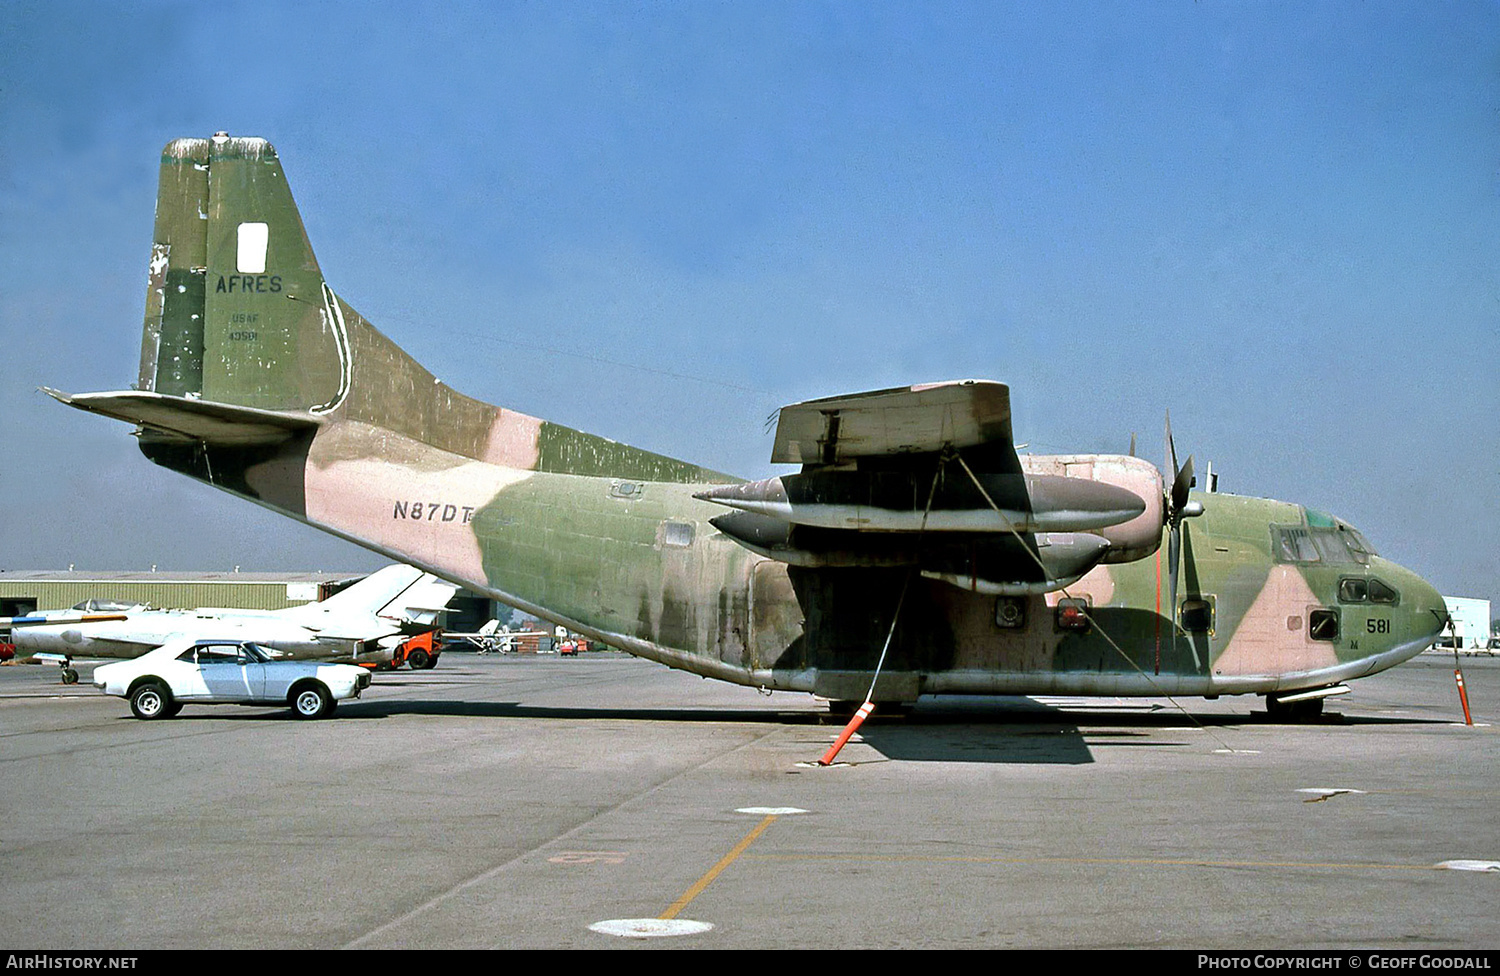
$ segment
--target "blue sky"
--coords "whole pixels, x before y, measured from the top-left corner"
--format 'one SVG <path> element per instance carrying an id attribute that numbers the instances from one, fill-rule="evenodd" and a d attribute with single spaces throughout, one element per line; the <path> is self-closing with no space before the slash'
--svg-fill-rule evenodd
<path id="1" fill-rule="evenodd" d="M 1163 413 L 1170 409 L 1180 452 L 1214 464 L 1225 490 L 1294 500 L 1341 515 L 1448 594 L 1500 598 L 1500 438 L 1495 387 L 1500 354 L 1500 7 L 1493 3 L 500 3 L 487 5 L 66 3 L 0 0 L 0 426 L 10 460 L 0 477 L 0 568 L 363 569 L 379 558 L 149 465 L 122 426 L 71 412 L 34 392 L 40 384 L 75 391 L 122 388 L 135 378 L 159 150 L 169 139 L 219 131 L 267 137 L 279 148 L 325 274 L 343 297 L 454 387 L 491 402 L 746 476 L 773 474 L 764 419 L 781 404 L 811 397 L 964 376 L 1010 383 L 1018 438 L 1040 452 L 1123 451 L 1135 431 L 1143 454 L 1160 457 Z"/>

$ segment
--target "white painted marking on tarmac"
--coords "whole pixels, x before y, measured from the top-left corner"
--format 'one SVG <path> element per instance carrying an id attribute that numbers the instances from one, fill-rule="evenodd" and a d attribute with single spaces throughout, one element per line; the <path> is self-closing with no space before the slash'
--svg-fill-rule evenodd
<path id="1" fill-rule="evenodd" d="M 1303 802 L 1317 802 L 1325 800 L 1331 797 L 1346 794 L 1364 794 L 1365 791 L 1349 788 L 1300 788 L 1295 792 L 1309 794 L 1310 798 Z"/>
<path id="2" fill-rule="evenodd" d="M 1444 861 L 1434 866 L 1438 869 L 1480 872 L 1500 872 L 1500 861 L 1460 859 Z"/>
<path id="3" fill-rule="evenodd" d="M 790 807 L 749 807 L 738 809 L 734 812 L 762 816 L 781 816 L 807 813 L 808 811 L 800 808 Z"/>
<path id="4" fill-rule="evenodd" d="M 589 926 L 590 931 L 627 938 L 653 938 L 700 934 L 713 929 L 712 923 L 681 919 L 667 919 L 643 918 L 641 919 L 620 919 L 600 921 Z"/>
<path id="5" fill-rule="evenodd" d="M 1472 727 L 1476 728 L 1491 727 L 1491 723 L 1473 723 L 1471 726 L 1469 723 L 1457 722 L 1451 722 L 1449 726 L 1460 727 Z"/>
<path id="6" fill-rule="evenodd" d="M 799 768 L 817 768 L 821 769 L 828 768 L 833 768 L 850 767 L 852 764 L 848 762 L 835 762 L 831 763 L 826 766 L 818 762 L 800 761 L 794 765 Z"/>
<path id="7" fill-rule="evenodd" d="M 1212 750 L 1218 754 L 1256 755 L 1260 754 L 1260 750 L 1252 750 L 1225 748 Z"/>
<path id="8" fill-rule="evenodd" d="M 564 851 L 548 858 L 549 863 L 570 864 L 588 864 L 592 863 L 619 864 L 625 862 L 629 852 L 613 851 Z"/>

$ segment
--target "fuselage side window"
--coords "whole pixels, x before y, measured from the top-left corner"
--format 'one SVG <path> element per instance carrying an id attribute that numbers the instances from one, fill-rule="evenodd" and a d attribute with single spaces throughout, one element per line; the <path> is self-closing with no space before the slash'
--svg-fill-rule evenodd
<path id="1" fill-rule="evenodd" d="M 1191 633 L 1212 634 L 1214 627 L 1214 604 L 1212 598 L 1190 598 L 1183 600 L 1180 609 L 1180 624 L 1184 631 Z"/>
<path id="2" fill-rule="evenodd" d="M 1311 611 L 1309 615 L 1309 635 L 1313 640 L 1324 641 L 1336 641 L 1339 636 L 1339 615 L 1337 610 L 1331 609 L 1317 609 Z"/>

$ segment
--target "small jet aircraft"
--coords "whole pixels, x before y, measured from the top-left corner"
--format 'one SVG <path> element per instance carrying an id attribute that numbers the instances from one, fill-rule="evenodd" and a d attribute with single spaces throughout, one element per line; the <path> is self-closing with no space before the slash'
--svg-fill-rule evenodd
<path id="1" fill-rule="evenodd" d="M 248 640 L 290 659 L 315 658 L 384 663 L 404 637 L 432 628 L 457 587 L 409 565 L 394 565 L 383 568 L 322 601 L 274 611 L 215 608 L 184 610 L 117 606 L 106 612 L 53 611 L 20 617 L 0 618 L 0 628 L 9 627 L 19 657 L 36 657 L 61 664 L 66 682 L 73 658 L 134 658 L 177 637 Z"/>
<path id="2" fill-rule="evenodd" d="M 61 402 L 138 425 L 140 449 L 151 461 L 430 571 L 590 638 L 679 669 L 744 685 L 809 692 L 841 702 L 910 702 L 925 694 L 1133 696 L 1263 694 L 1270 712 L 1311 717 L 1349 681 L 1401 663 L 1429 645 L 1448 617 L 1440 595 L 1416 574 L 1384 558 L 1346 521 L 1292 503 L 1194 490 L 1191 459 L 1166 471 L 1132 455 L 1018 455 L 1006 385 L 981 380 L 938 383 L 809 401 L 781 409 L 772 462 L 801 465 L 799 472 L 753 483 L 464 397 L 437 380 L 343 301 L 323 279 L 276 153 L 266 140 L 219 135 L 173 141 L 163 151 L 138 388 L 74 396 L 49 390 Z"/>

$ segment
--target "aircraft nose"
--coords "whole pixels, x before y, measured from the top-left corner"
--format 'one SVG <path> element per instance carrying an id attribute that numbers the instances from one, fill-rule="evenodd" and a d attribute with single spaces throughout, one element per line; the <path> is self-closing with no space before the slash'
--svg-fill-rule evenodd
<path id="1" fill-rule="evenodd" d="M 1406 588 L 1408 595 L 1408 604 L 1412 612 L 1412 625 L 1418 632 L 1435 639 L 1448 625 L 1450 618 L 1444 599 L 1432 585 L 1413 572 L 1410 581 Z"/>

